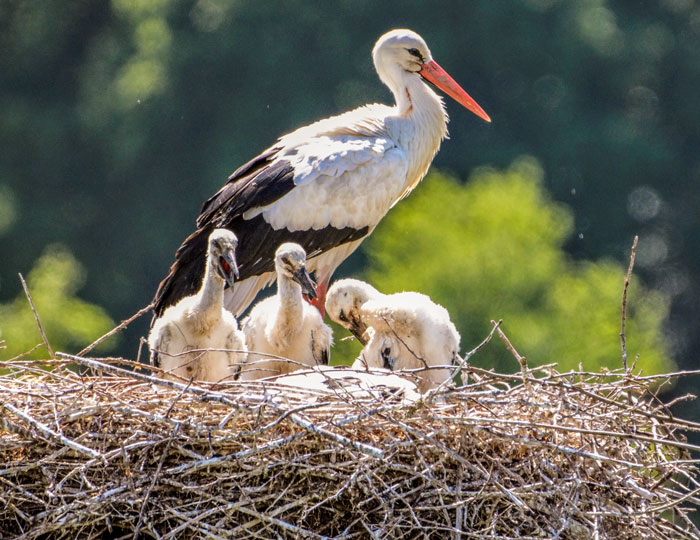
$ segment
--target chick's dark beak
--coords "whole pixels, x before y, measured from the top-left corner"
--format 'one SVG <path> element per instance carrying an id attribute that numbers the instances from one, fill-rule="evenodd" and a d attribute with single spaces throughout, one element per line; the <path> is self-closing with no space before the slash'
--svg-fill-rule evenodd
<path id="1" fill-rule="evenodd" d="M 295 281 L 300 284 L 303 292 L 309 300 L 313 300 L 317 296 L 316 289 L 316 285 L 305 268 L 301 268 L 292 274 Z"/>
<path id="2" fill-rule="evenodd" d="M 368 339 L 367 334 L 366 336 L 367 326 L 359 320 L 352 320 L 353 324 L 349 330 L 355 337 L 363 346 L 367 345 Z"/>
<path id="3" fill-rule="evenodd" d="M 219 256 L 217 268 L 221 277 L 225 280 L 229 287 L 233 288 L 234 284 L 234 276 L 237 280 L 239 277 L 239 272 L 233 250 L 227 250 Z"/>

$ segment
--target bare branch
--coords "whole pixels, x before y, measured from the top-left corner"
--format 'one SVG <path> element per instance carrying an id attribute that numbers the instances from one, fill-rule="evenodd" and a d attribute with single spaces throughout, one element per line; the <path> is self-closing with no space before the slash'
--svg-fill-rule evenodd
<path id="1" fill-rule="evenodd" d="M 626 334 L 625 336 L 626 323 L 627 293 L 634 265 L 638 240 L 638 236 L 635 235 L 631 249 L 630 258 L 628 267 L 624 282 L 621 306 L 621 329 L 620 334 L 622 358 L 625 371 L 628 371 L 628 356 L 626 346 Z"/>
<path id="2" fill-rule="evenodd" d="M 71 449 L 89 456 L 95 459 L 102 459 L 101 454 L 74 441 L 52 430 L 45 425 L 6 402 L 1 402 L 0 407 L 4 408 L 13 414 L 26 422 L 36 429 L 45 436 Z"/>
<path id="3" fill-rule="evenodd" d="M 54 354 L 42 325 L 37 311 L 25 280 L 21 273 L 18 273 L 19 277 L 23 287 L 24 291 L 29 303 L 37 324 L 41 337 L 51 359 L 54 359 Z"/>
<path id="4" fill-rule="evenodd" d="M 114 328 L 80 351 L 76 356 L 83 356 L 92 350 L 104 341 L 118 332 L 124 329 L 132 322 L 152 309 L 153 305 L 151 304 L 143 308 L 127 319 L 124 320 Z"/>
<path id="5" fill-rule="evenodd" d="M 522 377 L 523 382 L 528 390 L 530 389 L 528 374 L 527 358 L 519 354 L 498 324 L 492 320 L 491 323 L 494 327 L 510 352 L 511 352 L 518 362 L 521 369 Z"/>

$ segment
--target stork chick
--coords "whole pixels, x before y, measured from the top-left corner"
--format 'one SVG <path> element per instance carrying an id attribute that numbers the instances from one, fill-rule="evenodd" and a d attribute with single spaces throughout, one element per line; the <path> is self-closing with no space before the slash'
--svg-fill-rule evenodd
<path id="1" fill-rule="evenodd" d="M 310 300 L 316 297 L 315 286 L 306 269 L 306 253 L 300 245 L 293 243 L 283 243 L 275 252 L 275 268 L 277 276 L 277 293 L 255 305 L 250 314 L 242 323 L 248 349 L 251 353 L 241 373 L 241 380 L 252 380 L 289 373 L 301 367 L 293 363 L 275 359 L 265 355 L 274 355 L 310 366 L 321 364 L 328 364 L 330 357 L 330 347 L 332 343 L 332 330 L 324 323 L 319 311 L 303 300 L 302 291 Z M 259 356 L 253 353 L 264 353 Z"/>
<path id="2" fill-rule="evenodd" d="M 326 307 L 330 317 L 354 333 L 365 346 L 353 367 L 387 368 L 393 371 L 417 369 L 452 365 L 459 352 L 460 336 L 445 309 L 423 294 L 414 292 L 404 292 L 388 295 L 382 294 L 371 286 L 358 280 L 340 280 L 329 289 Z M 419 389 L 424 392 L 450 378 L 450 368 L 440 369 L 428 369 L 415 373 L 419 380 Z"/>
<path id="3" fill-rule="evenodd" d="M 234 373 L 234 366 L 245 361 L 245 336 L 239 329 L 235 318 L 223 305 L 225 283 L 233 288 L 234 276 L 238 277 L 235 253 L 238 241 L 234 233 L 226 229 L 216 229 L 209 235 L 206 268 L 200 289 L 196 294 L 181 299 L 177 304 L 170 307 L 154 323 L 148 339 L 151 352 L 151 363 L 165 370 L 168 374 L 182 378 L 218 382 L 231 377 Z"/>

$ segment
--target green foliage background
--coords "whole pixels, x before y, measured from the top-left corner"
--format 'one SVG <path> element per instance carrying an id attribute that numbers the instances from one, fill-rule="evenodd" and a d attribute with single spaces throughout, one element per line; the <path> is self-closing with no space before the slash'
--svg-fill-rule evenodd
<path id="1" fill-rule="evenodd" d="M 501 318 L 516 346 L 533 360 L 615 364 L 622 275 L 634 234 L 640 235 L 628 335 L 630 348 L 650 370 L 669 366 L 669 358 L 683 368 L 697 368 L 700 346 L 700 120 L 700 4 L 695 0 L 447 0 L 428 4 L 418 0 L 257 1 L 249 0 L 7 0 L 0 3 L 0 292 L 2 338 L 27 348 L 39 336 L 18 327 L 32 322 L 16 275 L 39 267 L 48 246 L 60 244 L 85 273 L 75 281 L 65 266 L 51 266 L 61 277 L 55 302 L 36 299 L 55 348 L 79 349 L 112 320 L 127 318 L 149 302 L 179 243 L 191 230 L 201 202 L 217 189 L 234 168 L 295 127 L 368 102 L 390 100 L 371 67 L 370 51 L 378 36 L 390 28 L 409 27 L 424 35 L 435 57 L 494 118 L 489 126 L 448 101 L 451 136 L 434 161 L 437 172 L 397 206 L 368 243 L 339 270 L 341 275 L 364 275 L 385 290 L 418 289 L 432 294 L 459 318 L 464 348 L 472 347 L 486 333 L 489 318 Z M 144 319 L 130 326 L 111 352 L 134 358 L 149 322 Z M 484 363 L 504 361 L 495 345 Z M 75 333 L 94 320 L 90 335 Z M 69 326 L 70 310 L 83 316 Z M 696 405 L 679 414 L 697 415 Z"/>
<path id="2" fill-rule="evenodd" d="M 78 349 L 105 333 L 113 327 L 114 323 L 104 309 L 77 298 L 76 293 L 85 280 L 85 272 L 79 262 L 62 246 L 49 246 L 26 278 L 32 301 L 40 317 L 41 325 L 52 348 L 64 351 Z M 43 343 L 35 317 L 31 310 L 27 296 L 23 292 L 6 304 L 0 304 L 0 340 L 5 339 L 6 349 L 0 351 L 0 359 L 14 358 L 30 350 L 39 343 Z M 42 346 L 23 358 L 47 358 L 47 350 Z"/>
<path id="3" fill-rule="evenodd" d="M 476 170 L 466 185 L 439 173 L 433 173 L 411 198 L 395 208 L 374 234 L 367 248 L 369 255 L 368 280 L 385 293 L 419 289 L 447 308 L 461 333 L 463 351 L 471 350 L 489 333 L 491 320 L 504 319 L 503 329 L 516 346 L 534 364 L 557 362 L 562 370 L 579 368 L 597 370 L 602 366 L 613 369 L 621 366 L 620 348 L 621 294 L 626 268 L 614 261 L 574 261 L 561 249 L 573 231 L 573 216 L 568 208 L 552 201 L 543 188 L 543 172 L 533 158 L 519 158 L 504 172 L 483 168 Z M 629 297 L 627 329 L 631 354 L 640 354 L 640 366 L 648 373 L 666 370 L 672 367 L 662 335 L 661 324 L 668 314 L 666 299 L 660 292 L 633 285 Z M 510 372 L 518 367 L 513 357 L 501 347 L 489 347 L 474 358 L 474 363 Z"/>

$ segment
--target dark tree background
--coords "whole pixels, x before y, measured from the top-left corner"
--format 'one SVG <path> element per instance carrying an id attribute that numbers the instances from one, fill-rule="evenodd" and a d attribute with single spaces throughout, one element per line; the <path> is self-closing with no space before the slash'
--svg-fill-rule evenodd
<path id="1" fill-rule="evenodd" d="M 634 234 L 641 235 L 635 274 L 671 298 L 671 314 L 665 328 L 673 357 L 681 368 L 697 368 L 700 351 L 700 211 L 700 4 L 694 0 L 526 0 L 376 1 L 118 0 L 0 0 L 0 303 L 19 295 L 17 272 L 28 272 L 49 244 L 62 244 L 87 269 L 81 297 L 105 308 L 114 319 L 125 319 L 149 302 L 179 243 L 191 230 L 200 205 L 236 167 L 293 128 L 364 103 L 391 99 L 373 71 L 370 54 L 374 41 L 388 29 L 405 26 L 421 33 L 435 57 L 494 118 L 489 126 L 450 103 L 452 140 L 445 143 L 434 165 L 465 179 L 476 165 L 508 166 L 517 155 L 532 155 L 543 165 L 550 194 L 574 211 L 576 233 L 566 248 L 578 259 L 610 257 L 625 265 Z M 121 339 L 116 352 L 133 358 L 148 321 L 133 325 Z M 344 266 L 345 272 L 364 265 L 361 251 Z"/>

